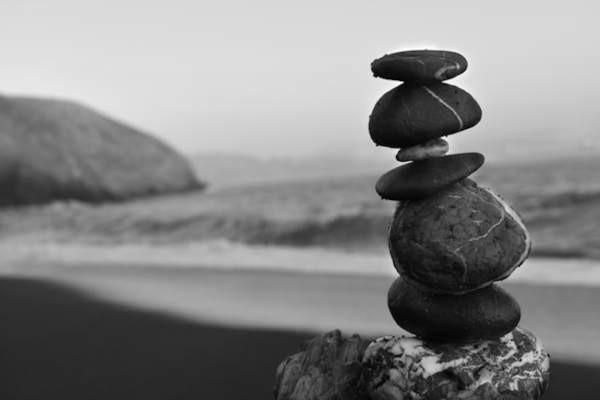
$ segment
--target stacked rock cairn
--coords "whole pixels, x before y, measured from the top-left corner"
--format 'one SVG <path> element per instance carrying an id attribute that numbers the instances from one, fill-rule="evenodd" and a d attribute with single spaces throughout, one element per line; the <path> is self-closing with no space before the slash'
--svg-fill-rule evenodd
<path id="1" fill-rule="evenodd" d="M 547 388 L 549 379 L 549 356 L 533 333 L 517 326 L 521 316 L 519 305 L 513 297 L 494 282 L 505 279 L 527 259 L 531 248 L 530 236 L 518 214 L 498 195 L 467 178 L 484 164 L 484 156 L 478 153 L 447 154 L 450 145 L 443 137 L 468 129 L 480 122 L 482 110 L 467 91 L 442 82 L 457 76 L 467 69 L 467 61 L 462 55 L 450 51 L 416 50 L 385 55 L 371 63 L 374 77 L 404 82 L 383 95 L 376 104 L 369 120 L 370 136 L 377 145 L 398 148 L 397 161 L 408 162 L 382 175 L 374 188 L 383 199 L 399 201 L 389 231 L 389 248 L 393 264 L 400 275 L 388 291 L 388 306 L 394 320 L 400 327 L 414 335 L 385 336 L 369 342 L 356 335 L 346 340 L 338 331 L 330 332 L 308 343 L 304 351 L 289 357 L 277 369 L 276 399 L 383 399 L 388 400 L 435 399 L 539 399 Z"/>

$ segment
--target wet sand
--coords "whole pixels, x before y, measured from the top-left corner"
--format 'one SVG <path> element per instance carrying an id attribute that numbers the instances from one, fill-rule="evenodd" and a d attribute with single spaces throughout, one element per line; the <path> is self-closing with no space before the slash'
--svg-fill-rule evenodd
<path id="1" fill-rule="evenodd" d="M 46 266 L 44 270 L 28 269 L 29 278 L 6 277 L 0 281 L 0 342 L 4 348 L 0 353 L 1 394 L 8 399 L 59 398 L 95 398 L 261 399 L 270 398 L 275 366 L 287 355 L 296 351 L 300 343 L 318 332 L 340 327 L 345 333 L 357 332 L 367 335 L 399 332 L 387 314 L 384 296 L 391 280 L 383 277 L 309 275 L 305 274 L 176 269 L 149 269 L 91 266 L 84 268 Z M 600 389 L 600 353 L 594 340 L 599 332 L 596 306 L 600 297 L 600 290 L 567 286 L 545 287 L 505 284 L 520 302 L 524 311 L 523 325 L 540 336 L 553 356 L 551 387 L 545 399 L 595 399 Z"/>
<path id="2" fill-rule="evenodd" d="M 28 268 L 28 274 L 74 285 L 107 300 L 163 312 L 201 322 L 235 327 L 285 329 L 321 332 L 338 328 L 344 332 L 375 336 L 379 335 L 401 333 L 389 314 L 386 302 L 387 290 L 395 277 L 354 275 L 334 275 L 285 272 L 166 267 L 162 268 L 142 268 L 119 265 L 78 265 L 49 264 L 42 266 Z M 500 284 L 516 297 L 522 308 L 522 319 L 520 325 L 532 331 L 541 338 L 546 347 L 554 357 L 600 364 L 600 313 L 600 288 L 559 285 L 536 286 L 522 283 L 513 283 L 509 281 Z"/>

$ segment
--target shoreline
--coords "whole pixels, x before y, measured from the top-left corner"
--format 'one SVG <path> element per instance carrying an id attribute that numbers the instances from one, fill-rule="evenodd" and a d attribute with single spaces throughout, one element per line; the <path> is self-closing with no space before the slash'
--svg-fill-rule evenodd
<path id="1" fill-rule="evenodd" d="M 205 242 L 161 245 L 143 244 L 128 244 L 122 245 L 106 244 L 56 243 L 0 242 L 0 254 L 5 254 L 4 263 L 0 265 L 0 272 L 17 273 L 30 269 L 30 266 L 52 264 L 88 268 L 92 265 L 137 267 L 141 269 L 160 269 L 171 268 L 268 271 L 274 273 L 285 271 L 301 274 L 324 274 L 393 277 L 396 273 L 387 251 L 373 253 L 360 251 L 353 252 L 317 247 L 304 247 L 248 245 L 219 240 Z M 600 287 L 600 260 L 581 258 L 530 257 L 510 275 L 509 281 L 530 284 L 537 286 L 545 285 L 550 286 L 562 285 Z"/>
<path id="2" fill-rule="evenodd" d="M 3 378 L 2 393 L 6 399 L 34 399 L 47 398 L 68 400 L 143 399 L 148 400 L 181 399 L 260 400 L 272 398 L 276 367 L 286 357 L 299 351 L 300 345 L 315 334 L 298 331 L 232 328 L 195 322 L 160 312 L 144 310 L 99 299 L 63 283 L 56 283 L 37 278 L 4 278 L 0 279 L 0 316 L 3 322 L 0 337 L 3 348 L 0 364 L 0 373 Z M 580 400 L 595 400 L 600 389 L 600 365 L 566 362 L 555 358 L 552 363 L 551 384 L 543 400 L 562 400 L 575 397 Z"/>
<path id="3" fill-rule="evenodd" d="M 386 303 L 387 291 L 395 276 L 344 275 L 340 274 L 313 274 L 284 271 L 237 269 L 225 270 L 217 268 L 207 269 L 168 266 L 145 268 L 134 266 L 111 264 L 64 265 L 65 264 L 30 265 L 11 275 L 44 279 L 80 289 L 103 301 L 176 316 L 190 321 L 232 328 L 282 330 L 322 333 L 334 329 L 341 329 L 344 334 L 357 333 L 368 336 L 402 333 L 389 316 Z M 512 294 L 521 305 L 523 316 L 520 325 L 538 335 L 552 356 L 579 363 L 600 364 L 600 343 L 596 340 L 600 329 L 600 321 L 597 317 L 597 306 L 600 302 L 600 288 L 565 285 L 535 285 L 510 281 L 499 283 Z"/>

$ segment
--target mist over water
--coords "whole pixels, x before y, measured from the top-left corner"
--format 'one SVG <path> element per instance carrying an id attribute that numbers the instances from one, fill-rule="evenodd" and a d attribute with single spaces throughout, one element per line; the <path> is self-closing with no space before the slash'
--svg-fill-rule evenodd
<path id="1" fill-rule="evenodd" d="M 184 152 L 211 151 L 236 151 L 266 157 L 326 154 L 379 157 L 367 135 L 367 119 L 378 97 L 397 83 L 373 78 L 368 64 L 387 52 L 423 48 L 456 50 L 470 62 L 466 73 L 448 82 L 466 89 L 481 104 L 484 115 L 479 125 L 456 136 L 457 147 L 482 152 L 491 158 L 520 157 L 600 148 L 597 132 L 600 120 L 596 105 L 600 102 L 600 57 L 596 51 L 598 32 L 598 4 L 578 0 L 566 2 L 529 1 L 479 2 L 470 0 L 454 2 L 351 2 L 336 0 L 325 3 L 312 0 L 290 4 L 269 0 L 255 2 L 203 2 L 172 0 L 167 7 L 138 0 L 109 0 L 96 4 L 59 0 L 50 3 L 10 1 L 3 2 L 0 42 L 4 53 L 0 81 L 1 92 L 60 97 L 77 100 L 150 131 Z"/>

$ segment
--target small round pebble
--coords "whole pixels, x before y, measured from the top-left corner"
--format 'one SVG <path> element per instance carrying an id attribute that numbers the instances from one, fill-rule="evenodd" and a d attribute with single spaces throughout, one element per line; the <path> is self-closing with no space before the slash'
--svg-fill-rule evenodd
<path id="1" fill-rule="evenodd" d="M 511 295 L 496 285 L 491 285 L 484 288 L 461 295 L 429 293 L 408 284 L 400 276 L 392 285 L 388 293 L 388 306 L 395 321 L 400 327 L 422 339 L 443 342 L 466 343 L 482 340 L 488 340 L 500 337 L 513 330 L 519 322 L 521 315 L 519 305 Z"/>
<path id="2" fill-rule="evenodd" d="M 378 179 L 375 186 L 375 190 L 383 199 L 392 200 L 413 200 L 428 197 L 448 186 L 453 184 L 467 177 L 480 168 L 484 162 L 484 156 L 479 153 L 461 153 L 415 161 L 395 168 L 387 172 Z"/>
<path id="3" fill-rule="evenodd" d="M 471 95 L 458 87 L 442 83 L 435 83 L 427 86 L 403 84 L 389 91 L 382 96 L 375 105 L 369 120 L 369 130 L 371 138 L 377 145 L 394 148 L 402 148 L 417 145 L 441 137 L 465 130 L 475 125 L 482 119 L 482 109 Z"/>
<path id="4" fill-rule="evenodd" d="M 397 161 L 403 162 L 427 159 L 429 158 L 440 157 L 446 154 L 449 150 L 449 145 L 447 141 L 441 138 L 437 138 L 428 141 L 424 143 L 409 147 L 399 150 L 396 156 Z"/>
<path id="5" fill-rule="evenodd" d="M 376 339 L 367 347 L 363 359 L 364 378 L 370 398 L 381 400 L 447 400 L 451 399 L 478 400 L 499 400 L 510 399 L 535 400 L 540 399 L 548 387 L 550 372 L 550 359 L 541 342 L 530 332 L 521 328 L 516 329 L 498 339 L 483 341 L 465 345 L 428 343 L 414 337 L 400 336 L 387 336 Z"/>
<path id="6" fill-rule="evenodd" d="M 468 64 L 466 58 L 457 52 L 433 50 L 413 50 L 411 51 L 405 51 L 389 54 L 375 60 L 371 64 L 371 69 L 375 77 L 386 79 L 401 81 L 422 82 L 430 82 L 443 81 L 457 76 L 464 72 L 467 68 Z"/>
<path id="7" fill-rule="evenodd" d="M 389 236 L 389 249 L 395 267 L 407 282 L 428 291 L 450 293 L 465 293 L 488 285 L 495 281 L 504 279 L 526 260 L 531 248 L 531 238 L 520 217 L 506 202 L 493 192 L 483 188 L 467 178 L 429 197 L 419 200 L 407 200 L 399 203 L 392 221 Z"/>

